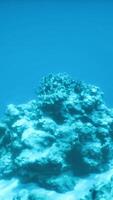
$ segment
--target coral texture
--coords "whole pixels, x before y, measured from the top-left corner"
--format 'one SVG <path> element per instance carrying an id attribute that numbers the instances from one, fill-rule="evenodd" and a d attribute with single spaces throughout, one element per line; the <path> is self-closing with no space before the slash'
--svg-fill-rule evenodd
<path id="1" fill-rule="evenodd" d="M 95 174 L 103 174 L 109 169 L 112 162 L 113 130 L 113 110 L 106 107 L 106 106 L 103 100 L 103 94 L 98 87 L 86 84 L 80 81 L 75 81 L 66 74 L 59 74 L 55 75 L 51 74 L 48 76 L 43 78 L 40 87 L 37 92 L 37 98 L 25 104 L 16 106 L 17 105 L 10 104 L 7 109 L 6 114 L 0 125 L 0 179 L 10 180 L 13 177 L 19 180 L 21 187 L 17 194 L 12 197 L 12 200 L 32 200 L 63 199 L 62 195 L 67 194 L 76 189 L 80 180 L 83 180 Z M 73 198 L 67 198 L 70 200 L 82 199 L 81 200 L 93 199 L 100 200 L 103 194 L 103 199 L 113 199 L 112 182 L 112 177 L 110 180 L 106 180 L 104 184 L 100 186 L 95 184 L 92 185 L 91 189 L 86 191 L 86 194 L 81 197 L 78 190 L 79 197 L 74 196 Z M 35 184 L 35 189 L 24 190 L 25 184 L 27 188 L 28 184 Z M 53 197 L 51 191 L 55 191 L 56 197 Z M 62 197 L 57 197 L 58 193 Z"/>

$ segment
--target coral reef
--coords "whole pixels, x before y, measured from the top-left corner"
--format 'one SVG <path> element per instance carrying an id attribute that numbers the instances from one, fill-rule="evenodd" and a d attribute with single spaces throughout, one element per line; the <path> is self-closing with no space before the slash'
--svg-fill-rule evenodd
<path id="1" fill-rule="evenodd" d="M 113 110 L 106 107 L 103 98 L 103 94 L 99 88 L 95 86 L 86 84 L 80 81 L 75 81 L 66 74 L 57 74 L 55 75 L 51 74 L 48 76 L 43 78 L 40 87 L 37 92 L 37 98 L 25 104 L 19 105 L 18 106 L 11 104 L 8 107 L 4 118 L 0 124 L 0 179 L 10 180 L 13 176 L 20 181 L 20 185 L 34 184 L 36 188 L 27 189 L 25 190 L 22 186 L 18 193 L 12 197 L 12 200 L 38 200 L 57 199 L 57 195 L 59 194 L 58 199 L 65 198 L 61 196 L 75 190 L 80 180 L 84 180 L 88 177 L 98 174 L 98 176 L 110 170 L 111 162 L 112 164 L 113 140 Z M 93 200 L 106 199 L 112 199 L 113 195 L 112 186 L 112 175 L 110 181 L 106 180 L 104 184 L 93 184 L 83 197 L 81 197 L 78 190 L 79 197 L 67 198 L 70 200 L 74 200 L 78 199 L 85 200 L 89 199 Z M 52 197 L 52 190 L 56 197 Z M 2 198 L 1 200 L 7 200 Z"/>

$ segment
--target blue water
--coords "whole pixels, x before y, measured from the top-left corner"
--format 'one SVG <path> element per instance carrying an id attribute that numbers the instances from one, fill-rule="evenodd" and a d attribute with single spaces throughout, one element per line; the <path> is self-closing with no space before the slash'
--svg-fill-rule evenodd
<path id="1" fill-rule="evenodd" d="M 3 0 L 5 1 L 0 0 L 0 115 L 3 115 L 3 113 L 7 104 L 12 103 L 18 104 L 26 102 L 31 99 L 35 98 L 34 91 L 38 85 L 41 77 L 51 72 L 67 72 L 74 78 L 80 79 L 92 84 L 94 84 L 101 87 L 105 94 L 105 100 L 110 107 L 113 107 L 113 0 L 99 1 L 93 0 L 89 1 L 73 0 L 44 0 L 27 0 L 17 0 L 13 1 Z"/>

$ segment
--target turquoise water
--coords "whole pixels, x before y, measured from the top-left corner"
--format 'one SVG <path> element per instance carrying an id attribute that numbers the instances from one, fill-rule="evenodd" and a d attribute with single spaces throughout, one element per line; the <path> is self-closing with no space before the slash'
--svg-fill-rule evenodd
<path id="1" fill-rule="evenodd" d="M 22 0 L 10 1 L 5 0 L 0 2 L 0 111 L 0 115 L 2 115 L 7 104 L 12 103 L 19 104 L 28 101 L 35 97 L 34 92 L 42 76 L 52 72 L 67 72 L 75 78 L 83 80 L 88 83 L 94 84 L 101 87 L 105 94 L 105 98 L 108 105 L 113 107 L 113 39 L 113 1 L 74 1 L 70 0 L 46 1 L 37 0 L 29 1 L 20 1 Z"/>

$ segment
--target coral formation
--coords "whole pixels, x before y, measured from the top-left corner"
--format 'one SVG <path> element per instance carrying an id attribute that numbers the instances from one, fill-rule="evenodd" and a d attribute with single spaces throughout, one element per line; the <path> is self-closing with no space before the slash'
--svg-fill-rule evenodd
<path id="1" fill-rule="evenodd" d="M 106 106 L 103 100 L 103 94 L 99 88 L 95 86 L 86 84 L 80 81 L 74 81 L 66 74 L 60 74 L 54 75 L 52 74 L 44 78 L 37 93 L 37 98 L 25 104 L 16 106 L 12 104 L 8 106 L 4 120 L 1 121 L 0 126 L 0 178 L 3 179 L 8 180 L 15 176 L 20 182 L 20 184 L 35 184 L 35 189 L 23 190 L 22 188 L 15 196 L 12 200 L 39 200 L 53 199 L 52 195 L 48 196 L 53 191 L 62 195 L 72 191 L 76 188 L 78 181 L 83 180 L 91 175 L 97 174 L 101 174 L 109 170 L 112 159 L 113 133 L 113 110 L 106 107 Z M 100 195 L 106 196 L 102 199 L 113 199 L 109 195 L 109 191 L 112 186 L 112 180 L 109 184 L 106 180 L 106 183 L 100 187 L 98 185 L 92 186 L 91 191 L 87 191 L 87 195 L 82 198 L 79 195 L 79 199 L 83 200 L 92 199 L 101 199 Z M 42 188 L 41 192 L 36 188 Z"/>

